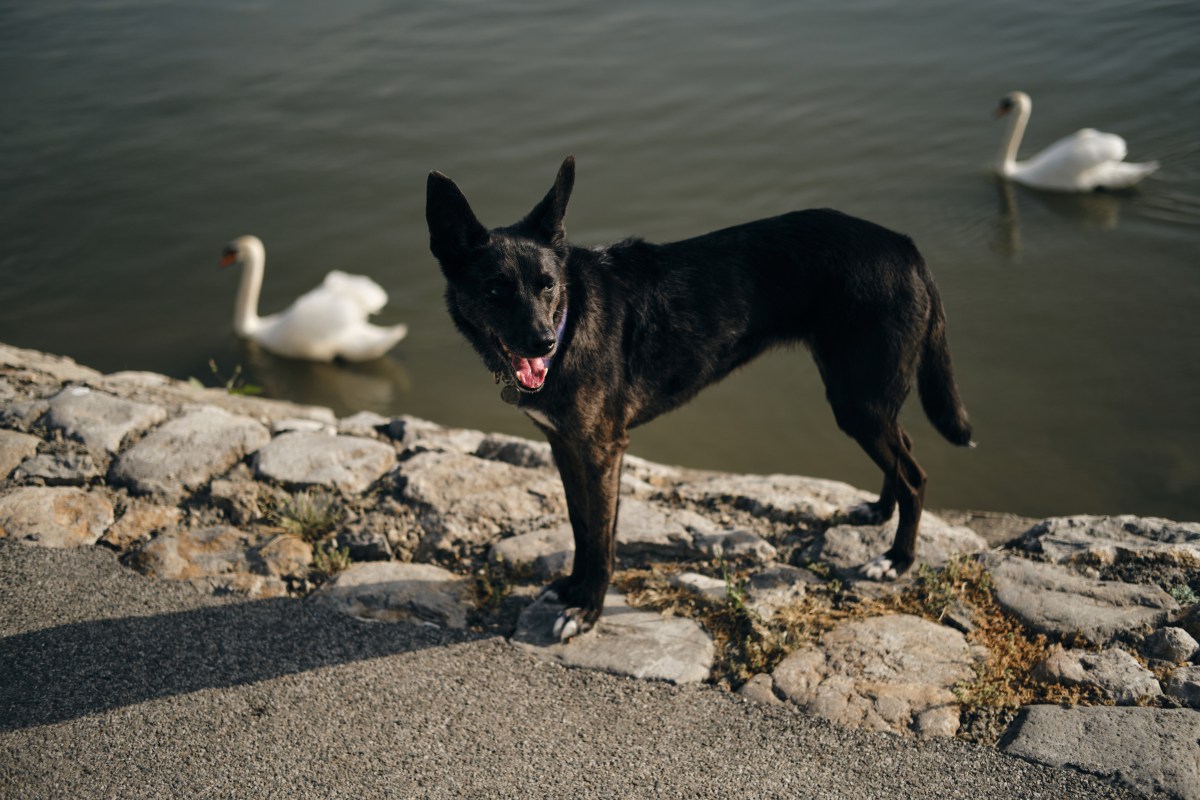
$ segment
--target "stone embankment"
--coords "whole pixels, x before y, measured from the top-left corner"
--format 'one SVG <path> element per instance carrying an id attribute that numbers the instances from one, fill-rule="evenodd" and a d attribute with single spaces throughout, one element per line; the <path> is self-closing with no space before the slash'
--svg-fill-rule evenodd
<path id="1" fill-rule="evenodd" d="M 0 345 L 0 536 L 43 547 L 108 547 L 143 574 L 188 582 L 200 591 L 257 597 L 306 596 L 357 617 L 496 632 L 541 658 L 648 679 L 713 682 L 764 703 L 782 704 L 850 726 L 909 736 L 966 736 L 1034 761 L 1088 771 L 1151 795 L 1200 798 L 1200 524 L 1147 518 L 1077 516 L 1036 521 L 995 514 L 925 514 L 917 569 L 895 585 L 860 582 L 854 568 L 887 547 L 891 528 L 844 525 L 844 511 L 873 497 L 844 483 L 797 477 L 703 473 L 627 458 L 618 526 L 619 572 L 598 629 L 565 645 L 548 638 L 555 607 L 534 599 L 541 583 L 570 569 L 572 545 L 561 488 L 545 443 L 365 413 L 339 419 L 328 410 L 204 389 L 147 372 L 100 373 L 63 358 Z"/>

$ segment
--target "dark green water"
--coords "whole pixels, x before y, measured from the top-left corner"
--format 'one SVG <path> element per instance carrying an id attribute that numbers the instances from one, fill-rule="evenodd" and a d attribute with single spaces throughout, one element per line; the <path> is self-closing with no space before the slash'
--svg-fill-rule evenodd
<path id="1" fill-rule="evenodd" d="M 506 406 L 441 307 L 441 277 L 427 250 L 423 213 L 425 174 L 436 167 L 458 180 L 486 224 L 509 224 L 541 198 L 565 153 L 578 158 L 578 177 L 567 225 L 573 241 L 588 245 L 633 235 L 665 241 L 796 208 L 829 205 L 906 232 L 919 243 L 940 282 L 962 391 L 976 425 L 978 450 L 958 450 L 938 439 L 913 402 L 906 419 L 930 478 L 929 505 L 1013 510 L 1021 513 L 1130 512 L 1200 520 L 1200 5 L 1193 2 L 696 2 L 198 3 L 37 1 L 0 7 L 0 341 L 67 354 L 102 370 L 144 369 L 207 379 L 209 357 L 228 372 L 238 363 L 271 394 L 351 412 L 411 413 L 449 424 L 535 435 L 532 425 Z M 635 432 L 633 452 L 657 460 L 725 470 L 811 474 L 877 488 L 877 472 L 833 424 L 815 369 L 803 352 L 778 352 L 754 364 L 682 410 Z M 215 268 L 221 244 L 243 232 L 260 235 L 269 251 L 262 309 L 274 312 L 334 268 L 371 275 L 392 294 L 381 322 L 407 321 L 412 332 L 387 360 L 348 368 L 283 361 L 239 346 L 230 328 L 236 276 Z M 1030 92 L 1035 106 L 1023 155 L 1085 125 L 1122 134 L 1134 160 L 1159 159 L 1164 167 L 1134 194 L 1073 197 L 1003 189 L 988 173 L 1002 133 L 989 115 L 1000 95 L 1014 88 Z"/>

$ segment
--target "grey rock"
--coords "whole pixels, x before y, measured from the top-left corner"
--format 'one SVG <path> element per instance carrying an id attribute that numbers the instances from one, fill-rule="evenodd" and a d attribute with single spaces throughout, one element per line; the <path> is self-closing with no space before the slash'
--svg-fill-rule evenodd
<path id="1" fill-rule="evenodd" d="M 1182 628 L 1194 638 L 1200 641 L 1200 603 L 1194 603 L 1185 610 L 1178 622 L 1178 626 Z"/>
<path id="2" fill-rule="evenodd" d="M 773 562 L 778 554 L 776 548 L 760 536 L 752 532 L 738 529 L 729 529 L 712 533 L 697 532 L 694 538 L 694 546 L 698 553 L 704 556 L 727 559 L 733 561 L 748 561 L 761 564 Z"/>
<path id="3" fill-rule="evenodd" d="M 642 500 L 628 498 L 622 502 L 618 520 L 617 551 L 622 557 L 683 558 L 706 558 L 714 556 L 719 547 L 728 558 L 748 558 L 758 561 L 767 560 L 775 554 L 774 548 L 759 536 L 743 531 L 715 531 L 707 520 L 687 510 L 667 509 Z M 512 571 L 542 580 L 568 574 L 573 564 L 573 537 L 570 523 L 558 525 L 503 539 L 495 543 L 489 552 L 489 558 L 493 563 L 506 565 Z M 710 533 L 697 533 L 694 526 L 701 526 Z"/>
<path id="4" fill-rule="evenodd" d="M 943 509 L 936 512 L 947 524 L 969 528 L 981 536 L 987 541 L 989 548 L 993 548 L 1007 545 L 1026 533 L 1039 520 L 1005 512 L 996 512 L 972 510 L 947 510 Z"/>
<path id="5" fill-rule="evenodd" d="M 304 568 L 311 560 L 311 547 L 292 536 L 264 537 L 229 526 L 214 526 L 200 529 L 175 528 L 161 533 L 141 546 L 132 556 L 131 563 L 137 570 L 149 576 L 173 580 L 185 580 L 212 591 L 237 593 L 257 597 L 270 597 L 286 595 L 286 587 L 280 578 Z"/>
<path id="6" fill-rule="evenodd" d="M 29 544 L 55 548 L 75 547 L 94 544 L 113 522 L 115 513 L 112 504 L 101 495 L 69 487 L 21 487 L 0 498 L 0 537 L 6 537 Z"/>
<path id="7" fill-rule="evenodd" d="M 155 494 L 171 496 L 193 491 L 206 483 L 214 476 L 227 470 L 249 453 L 266 444 L 271 439 L 267 429 L 255 420 L 230 414 L 217 408 L 203 407 L 194 410 L 155 429 L 116 459 L 110 471 L 109 479 L 115 483 L 127 486 L 136 494 Z"/>
<path id="8" fill-rule="evenodd" d="M 348 436 L 333 436 L 309 432 L 292 432 L 277 436 L 258 451 L 255 461 L 257 475 L 290 487 L 306 487 L 319 486 L 336 489 L 347 494 L 359 494 L 394 467 L 397 457 L 393 448 L 374 439 Z"/>
<path id="9" fill-rule="evenodd" d="M 746 587 L 747 605 L 764 619 L 768 619 L 781 609 L 802 600 L 807 593 L 807 585 L 820 584 L 820 579 L 809 570 L 787 565 L 773 565 L 750 576 Z"/>
<path id="10" fill-rule="evenodd" d="M 5 403 L 0 409 L 0 427 L 24 431 L 28 431 L 45 413 L 49 407 L 49 401 L 37 399 Z"/>
<path id="11" fill-rule="evenodd" d="M 0 343 L 0 365 L 41 373 L 52 378 L 61 384 L 70 381 L 90 381 L 101 378 L 100 372 L 79 365 L 71 358 L 20 348 Z"/>
<path id="12" fill-rule="evenodd" d="M 221 510 L 229 521 L 235 525 L 246 525 L 262 517 L 260 502 L 261 485 L 249 480 L 237 480 L 217 479 L 212 481 L 209 487 L 209 501 L 217 508 Z"/>
<path id="13" fill-rule="evenodd" d="M 1145 559 L 1200 568 L 1200 523 L 1183 523 L 1157 518 L 1147 518 L 1125 515 L 1121 516 L 1082 516 L 1051 518 L 1039 522 L 1019 539 L 1019 546 L 1028 551 L 1041 554 L 1054 563 L 1076 563 L 1103 566 L 1138 559 Z"/>
<path id="14" fill-rule="evenodd" d="M 520 438 L 495 434 L 485 436 L 473 453 L 482 458 L 500 461 L 520 467 L 531 468 L 553 468 L 554 464 L 549 445 L 543 442 L 535 442 Z"/>
<path id="15" fill-rule="evenodd" d="M 373 524 L 373 520 L 358 519 L 347 523 L 343 529 L 339 530 L 335 538 L 336 549 L 345 549 L 352 561 L 358 562 L 377 561 L 386 561 L 392 559 L 392 551 L 386 532 Z"/>
<path id="16" fill-rule="evenodd" d="M 713 602 L 719 603 L 724 602 L 727 596 L 727 586 L 725 581 L 720 579 L 693 572 L 683 572 L 671 576 L 670 581 L 671 585 L 684 590 Z"/>
<path id="17" fill-rule="evenodd" d="M 894 538 L 898 520 L 894 518 L 884 525 L 839 525 L 826 529 L 804 553 L 809 560 L 825 562 L 851 577 L 857 577 L 860 567 L 888 550 Z M 969 528 L 948 525 L 935 514 L 926 512 L 922 517 L 917 542 L 917 562 L 936 567 L 942 567 L 954 556 L 979 553 L 987 549 L 986 541 Z"/>
<path id="18" fill-rule="evenodd" d="M 391 421 L 390 419 L 371 411 L 362 411 L 337 421 L 337 432 L 342 435 L 359 436 L 371 438 L 376 436 L 387 429 Z"/>
<path id="19" fill-rule="evenodd" d="M 474 454 L 486 437 L 484 433 L 477 431 L 448 428 L 429 421 L 405 415 L 391 419 L 387 429 L 387 435 L 399 444 L 403 450 L 417 452 L 452 452 L 466 455 Z"/>
<path id="20" fill-rule="evenodd" d="M 806 711 L 844 726 L 928 737 L 955 735 L 959 725 L 959 709 L 953 689 L 960 682 L 972 678 L 974 658 L 963 634 L 911 615 L 896 615 L 843 622 L 823 635 L 818 644 L 803 647 L 786 657 L 773 672 L 775 689 Z"/>
<path id="21" fill-rule="evenodd" d="M 505 536 L 541 529 L 565 521 L 565 501 L 558 477 L 545 471 L 525 469 L 454 452 L 427 451 L 418 453 L 400 464 L 398 471 L 402 499 L 413 506 L 425 535 L 418 555 L 423 559 L 434 554 L 461 554 L 464 549 L 488 545 Z"/>
<path id="22" fill-rule="evenodd" d="M 669 509 L 658 504 L 630 498 L 622 501 L 619 508 L 617 524 L 617 551 L 624 556 L 647 556 L 665 558 L 685 558 L 709 554 L 695 544 L 697 535 L 716 535 L 720 532 L 715 525 L 700 515 L 685 509 Z"/>
<path id="23" fill-rule="evenodd" d="M 1139 633 L 1161 625 L 1179 605 L 1157 586 L 1095 580 L 1084 577 L 1066 568 L 1004 554 L 989 553 L 982 556 L 982 562 L 992 575 L 997 602 L 1033 630 L 1054 637 L 1068 640 L 1080 635 L 1092 643 L 1104 645 L 1119 637 Z"/>
<path id="24" fill-rule="evenodd" d="M 6 479 L 22 462 L 36 454 L 38 446 L 41 442 L 38 437 L 15 431 L 0 429 L 0 480 Z"/>
<path id="25" fill-rule="evenodd" d="M 732 475 L 712 477 L 684 483 L 677 487 L 674 494 L 683 501 L 709 507 L 726 505 L 772 521 L 790 524 L 811 524 L 827 522 L 843 511 L 873 499 L 872 495 L 841 482 L 785 475 Z"/>
<path id="26" fill-rule="evenodd" d="M 708 678 L 715 653 L 711 639 L 694 621 L 680 617 L 664 617 L 660 613 L 629 608 L 623 595 L 610 589 L 606 598 L 604 611 L 595 629 L 564 644 L 552 635 L 553 624 L 563 606 L 540 599 L 522 613 L 511 641 L 541 658 L 569 666 L 593 669 L 640 678 L 669 681 L 675 683 L 696 683 Z"/>
<path id="27" fill-rule="evenodd" d="M 1188 666 L 1178 668 L 1172 672 L 1165 685 L 1165 694 L 1191 708 L 1200 709 L 1200 666 Z"/>
<path id="28" fill-rule="evenodd" d="M 1183 628 L 1175 627 L 1165 627 L 1156 631 L 1147 637 L 1144 643 L 1143 652 L 1150 657 L 1174 663 L 1182 663 L 1190 660 L 1200 652 L 1200 643 Z"/>
<path id="29" fill-rule="evenodd" d="M 128 500 L 120 516 L 105 533 L 101 541 L 118 550 L 123 551 L 150 538 L 154 533 L 176 527 L 181 519 L 181 510 L 174 506 L 162 505 L 134 498 Z"/>
<path id="30" fill-rule="evenodd" d="M 1163 691 L 1153 673 L 1142 667 L 1132 655 L 1120 648 L 1108 648 L 1097 653 L 1064 649 L 1057 646 L 1046 659 L 1034 669 L 1034 676 L 1045 681 L 1069 686 L 1076 685 L 1091 685 L 1101 690 L 1105 697 L 1121 705 L 1133 705 L 1161 695 Z"/>
<path id="31" fill-rule="evenodd" d="M 89 483 L 100 476 L 101 472 L 92 458 L 87 452 L 68 451 L 44 453 L 35 456 L 23 462 L 13 475 L 14 479 L 21 482 L 35 483 L 51 486 L 81 486 Z"/>
<path id="32" fill-rule="evenodd" d="M 1169 710 L 1133 707 L 1064 707 L 1040 705 L 1025 707 L 999 746 L 1003 752 L 1037 763 L 1089 773 L 1146 795 L 1187 800 L 1200 799 L 1200 749 L 1196 746 L 1200 735 L 1200 714 L 1188 709 Z"/>
<path id="33" fill-rule="evenodd" d="M 546 581 L 569 573 L 573 565 L 574 550 L 572 529 L 568 522 L 554 527 L 506 538 L 494 543 L 489 552 L 489 561 L 494 564 L 503 565 L 510 571 L 519 575 L 527 575 L 533 579 Z"/>
<path id="34" fill-rule="evenodd" d="M 283 418 L 272 420 L 269 427 L 272 435 L 277 436 L 282 433 L 297 432 L 316 433 L 332 436 L 338 433 L 336 427 L 324 421 L 308 418 Z"/>
<path id="35" fill-rule="evenodd" d="M 467 581 L 442 568 L 429 564 L 390 562 L 372 562 L 352 565 L 340 573 L 320 590 L 319 597 L 348 615 L 361 620 L 427 622 L 450 628 L 465 628 L 471 587 Z"/>
<path id="36" fill-rule="evenodd" d="M 774 693 L 773 678 L 769 674 L 760 673 L 753 676 L 738 689 L 739 694 L 755 701 L 770 705 L 782 705 L 783 701 Z"/>
<path id="37" fill-rule="evenodd" d="M 44 422 L 49 429 L 62 431 L 67 437 L 80 441 L 91 450 L 117 453 L 125 437 L 145 430 L 164 421 L 167 417 L 167 411 L 161 407 L 129 400 L 83 386 L 68 386 L 52 398 Z"/>

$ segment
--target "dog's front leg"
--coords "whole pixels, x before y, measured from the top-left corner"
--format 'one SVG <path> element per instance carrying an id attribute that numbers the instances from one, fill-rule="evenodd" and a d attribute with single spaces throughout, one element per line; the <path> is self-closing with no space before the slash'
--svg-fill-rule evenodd
<path id="1" fill-rule="evenodd" d="M 554 632 L 563 642 L 592 628 L 602 613 L 604 599 L 614 568 L 620 473 L 627 440 L 624 436 L 614 441 L 570 442 L 552 433 L 548 437 L 563 483 L 575 545 L 574 563 L 571 575 L 550 584 L 543 593 L 544 597 L 562 602 L 567 606 L 555 623 Z"/>

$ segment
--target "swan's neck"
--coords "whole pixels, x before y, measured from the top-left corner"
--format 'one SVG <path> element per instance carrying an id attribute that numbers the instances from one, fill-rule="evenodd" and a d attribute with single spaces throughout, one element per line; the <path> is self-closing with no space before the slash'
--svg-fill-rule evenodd
<path id="1" fill-rule="evenodd" d="M 261 245 L 256 242 L 246 246 L 242 267 L 242 274 L 235 303 L 234 324 L 235 332 L 240 336 L 247 336 L 259 327 L 259 317 L 257 311 L 263 277 L 265 262 L 265 251 Z"/>
<path id="2" fill-rule="evenodd" d="M 998 167 L 1002 175 L 1008 175 L 1015 171 L 1017 160 L 1017 155 L 1031 111 L 1031 104 L 1026 97 L 1018 97 L 1015 103 L 1016 107 L 1009 117 L 1008 124 L 1001 148 Z"/>

